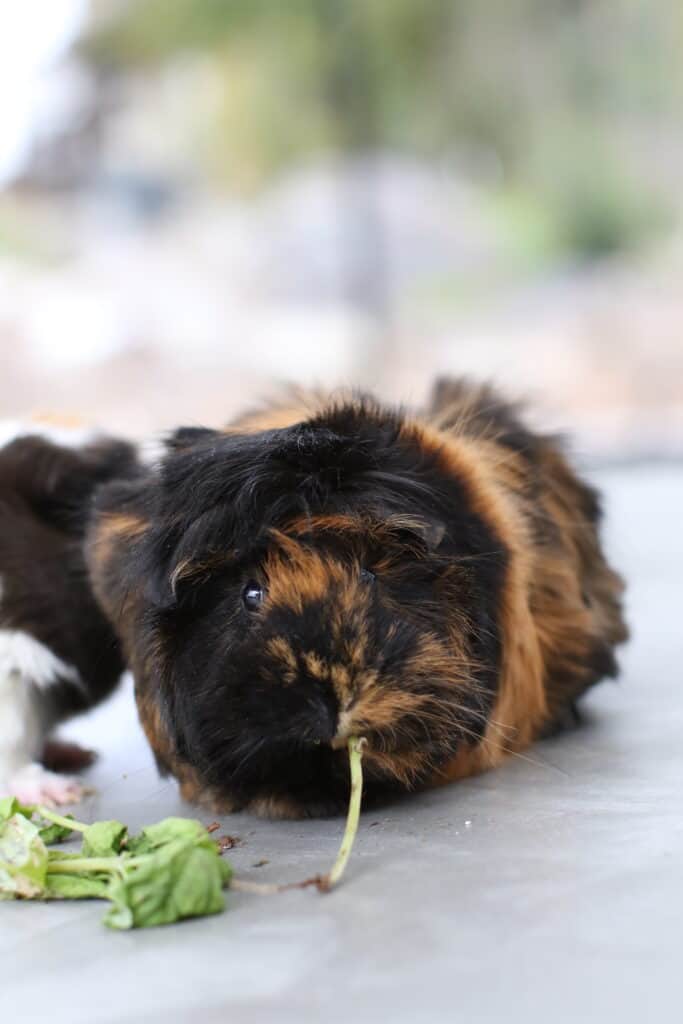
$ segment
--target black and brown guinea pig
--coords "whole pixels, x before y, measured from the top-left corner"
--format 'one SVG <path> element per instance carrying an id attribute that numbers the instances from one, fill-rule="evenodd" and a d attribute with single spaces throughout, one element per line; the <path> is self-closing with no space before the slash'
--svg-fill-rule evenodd
<path id="1" fill-rule="evenodd" d="M 13 795 L 28 803 L 69 803 L 79 798 L 83 790 L 78 780 L 50 769 L 78 769 L 88 761 L 87 753 L 49 738 L 54 727 L 68 717 L 93 706 L 111 692 L 125 668 L 119 641 L 92 594 L 83 555 L 83 538 L 90 502 L 97 486 L 110 479 L 131 476 L 139 470 L 134 448 L 125 442 L 99 437 L 79 428 L 34 421 L 0 423 L 0 796 Z"/>
<path id="2" fill-rule="evenodd" d="M 339 812 L 348 800 L 347 737 L 365 736 L 366 800 L 437 785 L 490 768 L 562 722 L 586 688 L 617 671 L 613 649 L 627 637 L 621 607 L 622 580 L 608 567 L 599 544 L 599 497 L 574 474 L 555 439 L 529 432 L 511 406 L 489 388 L 447 380 L 438 382 L 429 408 L 416 416 L 363 397 L 304 397 L 245 416 L 224 430 L 189 428 L 176 431 L 156 471 L 143 479 L 100 487 L 87 540 L 87 559 L 95 593 L 121 638 L 134 675 L 140 717 L 161 769 L 178 777 L 184 797 L 227 810 L 245 808 L 269 816 L 294 817 Z"/>

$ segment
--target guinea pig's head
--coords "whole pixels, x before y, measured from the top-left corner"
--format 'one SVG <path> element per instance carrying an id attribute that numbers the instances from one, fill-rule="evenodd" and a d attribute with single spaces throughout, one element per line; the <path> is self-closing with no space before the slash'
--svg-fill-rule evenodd
<path id="1" fill-rule="evenodd" d="M 497 611 L 504 556 L 500 544 L 472 507 L 465 483 L 450 471 L 438 446 L 426 446 L 417 426 L 365 402 L 354 402 L 286 428 L 247 433 L 194 430 L 177 432 L 147 501 L 149 524 L 135 558 L 144 600 L 145 664 L 153 670 L 155 692 L 177 759 L 190 765 L 207 788 L 241 805 L 279 793 L 315 807 L 344 801 L 348 768 L 343 748 L 349 735 L 366 737 L 366 777 L 378 790 L 416 786 L 466 744 L 481 739 L 495 695 L 499 658 Z"/>

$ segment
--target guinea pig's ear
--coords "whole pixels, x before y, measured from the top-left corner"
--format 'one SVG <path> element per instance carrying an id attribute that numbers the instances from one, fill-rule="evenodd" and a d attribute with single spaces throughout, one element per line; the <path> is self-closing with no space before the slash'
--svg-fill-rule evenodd
<path id="1" fill-rule="evenodd" d="M 180 559 L 175 564 L 150 578 L 146 590 L 146 596 L 158 611 L 169 612 L 188 606 L 196 596 L 202 585 L 211 577 L 211 566 L 205 562 Z"/>
<path id="2" fill-rule="evenodd" d="M 423 541 L 430 552 L 435 551 L 439 548 L 446 534 L 446 525 L 442 521 L 436 520 L 423 520 L 416 530 L 416 531 Z"/>
<path id="3" fill-rule="evenodd" d="M 147 600 L 159 611 L 171 611 L 192 602 L 203 585 L 213 578 L 217 572 L 228 564 L 229 559 L 226 550 L 215 544 L 225 517 L 224 509 L 220 508 L 210 509 L 185 526 L 180 534 L 171 535 L 168 531 L 159 532 L 150 537 L 143 558 L 147 571 L 145 594 Z"/>
<path id="4" fill-rule="evenodd" d="M 446 535 L 446 526 L 444 522 L 438 519 L 419 516 L 411 516 L 398 515 L 390 517 L 389 521 L 392 527 L 400 533 L 404 533 L 407 537 L 418 538 L 428 552 L 436 551 L 442 543 Z"/>

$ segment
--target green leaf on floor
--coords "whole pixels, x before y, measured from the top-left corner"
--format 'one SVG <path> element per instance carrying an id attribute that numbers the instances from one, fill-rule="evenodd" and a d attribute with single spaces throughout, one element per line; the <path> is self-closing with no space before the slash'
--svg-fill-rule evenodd
<path id="1" fill-rule="evenodd" d="M 14 797 L 5 797 L 0 800 L 0 822 L 4 821 L 16 814 L 21 814 L 30 819 L 34 813 L 35 807 L 30 805 L 23 805 Z"/>
<path id="2" fill-rule="evenodd" d="M 46 899 L 107 899 L 110 882 L 109 878 L 95 876 L 51 874 L 48 870 L 47 880 Z"/>
<path id="3" fill-rule="evenodd" d="M 48 858 L 48 853 L 37 826 L 21 813 L 16 813 L 0 823 L 0 898 L 5 899 L 23 898 L 30 899 L 44 897 Z"/>
<path id="4" fill-rule="evenodd" d="M 145 827 L 138 836 L 130 838 L 125 849 L 133 855 L 147 854 L 174 840 L 181 839 L 189 839 L 198 842 L 208 841 L 209 844 L 215 845 L 214 841 L 210 839 L 205 827 L 198 820 L 176 817 L 169 817 L 155 824 Z"/>
<path id="5" fill-rule="evenodd" d="M 172 840 L 158 847 L 155 852 L 143 855 L 141 864 L 125 872 L 123 877 L 113 877 L 108 893 L 113 905 L 103 920 L 110 928 L 121 929 L 168 924 L 182 919 L 217 913 L 224 909 L 225 899 L 222 891 L 231 876 L 231 869 L 218 855 L 216 846 L 204 831 L 207 842 L 191 836 Z"/>
<path id="6" fill-rule="evenodd" d="M 93 823 L 84 831 L 83 838 L 82 857 L 100 857 L 117 856 L 121 851 L 127 840 L 127 827 L 119 821 L 109 820 Z"/>
<path id="7" fill-rule="evenodd" d="M 46 846 L 57 844 L 69 839 L 73 834 L 74 829 L 69 829 L 59 824 L 54 823 L 40 829 L 40 835 Z"/>

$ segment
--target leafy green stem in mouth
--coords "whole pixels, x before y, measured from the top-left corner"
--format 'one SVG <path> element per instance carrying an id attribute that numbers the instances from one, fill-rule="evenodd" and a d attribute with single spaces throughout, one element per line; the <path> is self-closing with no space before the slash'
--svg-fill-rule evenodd
<path id="1" fill-rule="evenodd" d="M 358 828 L 362 796 L 362 753 L 366 742 L 364 738 L 351 737 L 348 742 L 351 782 L 350 799 L 345 828 L 340 848 L 336 859 L 328 874 L 319 881 L 318 885 L 319 891 L 329 891 L 341 878 L 345 870 L 353 845 Z"/>
<path id="2" fill-rule="evenodd" d="M 303 888 L 315 885 L 320 892 L 328 892 L 340 881 L 348 862 L 358 828 L 362 797 L 362 754 L 367 741 L 363 738 L 350 737 L 347 744 L 349 759 L 351 782 L 350 796 L 345 828 L 338 854 L 329 872 L 324 875 L 317 875 L 300 882 L 279 884 L 273 883 L 261 883 L 238 879 L 233 877 L 230 884 L 231 888 L 241 891 L 266 895 L 284 891 L 293 888 Z"/>

